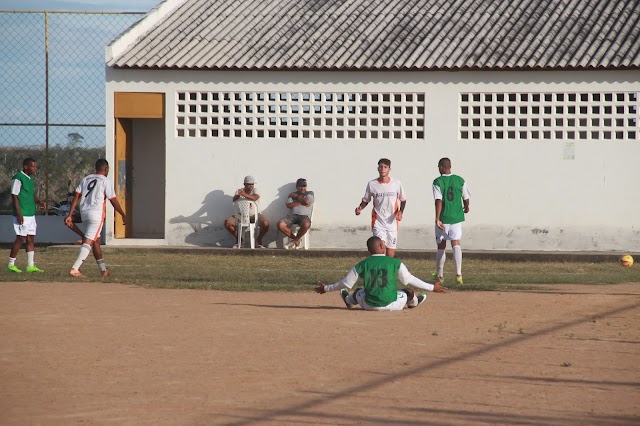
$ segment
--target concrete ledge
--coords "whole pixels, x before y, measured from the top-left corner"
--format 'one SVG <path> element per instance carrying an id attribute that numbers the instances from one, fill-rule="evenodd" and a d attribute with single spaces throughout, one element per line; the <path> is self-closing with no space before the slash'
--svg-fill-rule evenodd
<path id="1" fill-rule="evenodd" d="M 205 247 L 150 246 L 103 246 L 103 252 L 108 253 L 132 252 L 141 253 L 193 254 L 210 255 L 255 256 L 323 257 L 341 257 L 345 256 L 360 257 L 365 257 L 369 254 L 364 250 L 336 249 L 287 250 L 281 249 L 254 249 L 244 248 L 240 249 Z M 522 251 L 498 251 L 464 250 L 463 255 L 465 259 L 489 260 L 512 262 L 574 262 L 599 263 L 616 262 L 623 253 L 605 252 L 558 252 Z M 434 259 L 436 250 L 397 250 L 397 257 L 401 259 Z M 77 251 L 79 246 L 75 245 L 55 245 L 46 247 L 47 251 L 52 250 Z M 640 253 L 629 253 L 635 258 L 640 260 Z M 449 247 L 446 252 L 450 255 Z"/>

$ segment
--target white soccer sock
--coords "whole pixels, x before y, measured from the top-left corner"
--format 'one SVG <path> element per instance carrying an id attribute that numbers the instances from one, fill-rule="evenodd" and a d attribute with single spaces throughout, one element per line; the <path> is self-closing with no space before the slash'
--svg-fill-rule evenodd
<path id="1" fill-rule="evenodd" d="M 416 296 L 415 293 L 413 299 L 407 302 L 407 306 L 413 307 L 417 306 L 418 302 L 417 294 Z"/>
<path id="2" fill-rule="evenodd" d="M 456 245 L 458 246 L 453 246 L 453 257 L 454 263 L 456 270 L 456 274 L 459 276 L 463 274 L 461 273 L 462 267 L 462 250 L 460 245 Z"/>
<path id="3" fill-rule="evenodd" d="M 97 259 L 96 262 L 101 272 L 105 272 L 107 271 L 107 267 L 105 262 L 104 259 Z"/>
<path id="4" fill-rule="evenodd" d="M 352 293 L 351 293 L 345 298 L 346 302 L 352 305 L 354 305 L 358 304 L 355 298 L 355 291 Z"/>
<path id="5" fill-rule="evenodd" d="M 35 251 L 29 251 L 31 252 L 27 252 L 27 267 L 35 266 L 34 265 L 34 259 Z"/>
<path id="6" fill-rule="evenodd" d="M 79 270 L 80 267 L 84 261 L 89 255 L 91 252 L 91 246 L 85 243 L 84 245 L 83 243 L 80 249 L 76 260 L 72 267 L 73 270 Z"/>
<path id="7" fill-rule="evenodd" d="M 437 277 L 442 277 L 443 275 L 443 270 L 446 258 L 446 254 L 444 249 L 438 249 L 436 253 L 436 273 Z"/>
<path id="8" fill-rule="evenodd" d="M 15 264 L 16 258 L 9 257 L 9 258 L 8 266 L 11 267 L 9 266 L 14 266 Z"/>

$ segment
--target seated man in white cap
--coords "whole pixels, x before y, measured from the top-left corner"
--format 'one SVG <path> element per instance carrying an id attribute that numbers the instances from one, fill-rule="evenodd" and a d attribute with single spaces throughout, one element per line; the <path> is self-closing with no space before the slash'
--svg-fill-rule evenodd
<path id="1" fill-rule="evenodd" d="M 236 191 L 235 195 L 233 197 L 233 202 L 235 202 L 239 199 L 246 199 L 255 202 L 257 205 L 260 196 L 256 191 L 255 184 L 255 180 L 253 176 L 246 176 L 244 179 L 244 186 Z M 260 229 L 257 237 L 256 238 L 256 244 L 258 248 L 264 248 L 263 243 L 263 238 L 269 228 L 269 223 L 263 214 L 259 213 L 257 223 Z M 240 214 L 238 213 L 231 216 L 225 220 L 224 226 L 234 236 L 236 243 L 238 239 L 237 228 L 237 223 L 240 219 Z M 233 247 L 238 248 L 237 242 Z"/>
<path id="2" fill-rule="evenodd" d="M 292 240 L 283 247 L 286 249 L 292 249 L 300 247 L 302 237 L 304 236 L 311 226 L 311 215 L 313 210 L 314 196 L 313 191 L 307 191 L 307 181 L 303 177 L 296 180 L 296 191 L 289 194 L 286 204 L 290 211 L 284 218 L 279 221 L 277 225 L 279 230 Z M 295 235 L 292 231 L 291 227 L 298 224 L 299 229 Z"/>

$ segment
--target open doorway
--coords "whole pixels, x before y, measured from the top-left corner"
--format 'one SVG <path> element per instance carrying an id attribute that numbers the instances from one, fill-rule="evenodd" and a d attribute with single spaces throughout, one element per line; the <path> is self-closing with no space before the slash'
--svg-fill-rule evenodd
<path id="1" fill-rule="evenodd" d="M 129 218 L 126 226 L 119 220 L 114 220 L 114 238 L 163 239 L 165 235 L 165 168 L 166 146 L 164 108 L 164 93 L 143 93 L 117 92 L 114 99 L 115 135 L 114 164 L 110 165 L 113 171 L 117 198 Z"/>

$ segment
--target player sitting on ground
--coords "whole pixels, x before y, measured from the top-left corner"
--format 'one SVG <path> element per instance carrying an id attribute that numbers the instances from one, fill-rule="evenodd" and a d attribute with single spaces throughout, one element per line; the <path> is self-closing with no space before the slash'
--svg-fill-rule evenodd
<path id="1" fill-rule="evenodd" d="M 408 289 L 398 290 L 397 281 L 405 285 L 410 285 L 424 290 L 442 293 L 447 291 L 446 287 L 441 286 L 439 281 L 434 284 L 427 283 L 412 275 L 400 260 L 385 255 L 386 249 L 384 241 L 374 236 L 367 239 L 367 247 L 371 256 L 357 264 L 342 280 L 330 285 L 322 284 L 314 289 L 321 294 L 332 291 L 339 290 L 343 301 L 349 309 L 358 303 L 364 310 L 387 311 L 397 311 L 406 308 L 414 308 L 426 300 L 426 294 L 415 295 L 415 291 Z M 358 289 L 349 295 L 348 289 L 352 288 L 360 276 L 364 281 L 364 288 Z"/>

